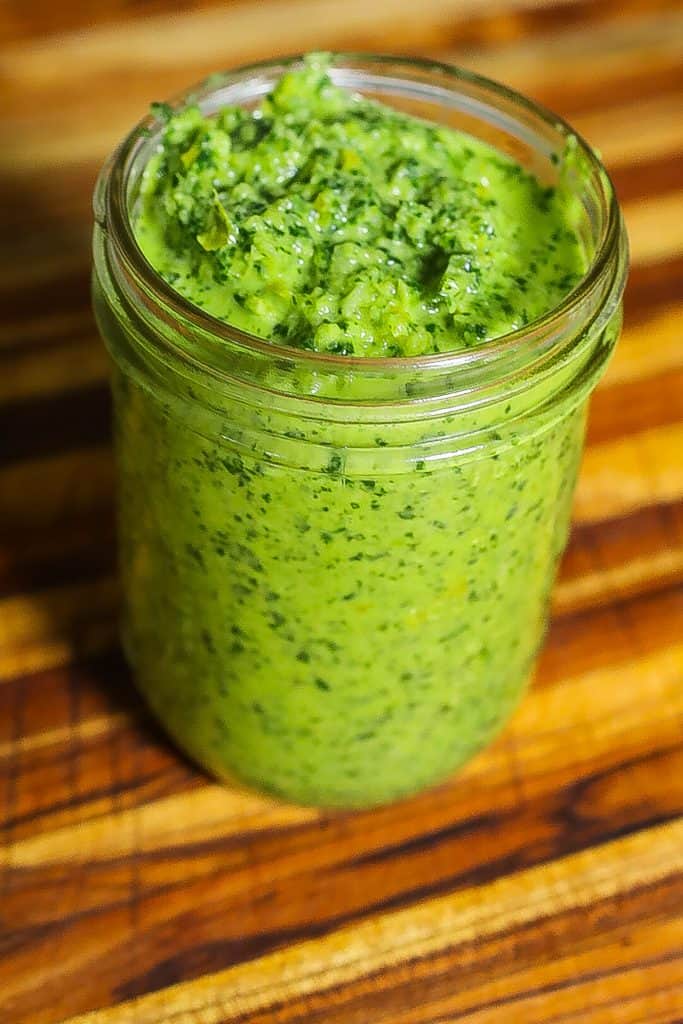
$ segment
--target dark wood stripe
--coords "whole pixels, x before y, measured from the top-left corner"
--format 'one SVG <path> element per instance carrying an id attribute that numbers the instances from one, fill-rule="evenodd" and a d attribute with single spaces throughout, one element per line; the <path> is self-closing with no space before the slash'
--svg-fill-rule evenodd
<path id="1" fill-rule="evenodd" d="M 676 585 L 676 580 L 661 579 L 659 561 L 663 553 L 681 551 L 683 547 L 683 500 L 675 503 L 648 506 L 633 513 L 597 523 L 576 524 L 572 531 L 559 573 L 559 589 L 586 578 L 587 573 L 594 574 L 602 585 L 592 596 L 589 604 L 581 609 L 583 613 L 608 601 L 612 607 Z M 608 582 L 610 573 L 621 568 L 626 568 L 636 559 L 653 562 L 652 574 L 637 579 L 632 591 L 623 580 L 618 591 Z M 573 611 L 563 612 L 561 604 L 554 612 L 554 621 L 558 621 Z"/>
<path id="2" fill-rule="evenodd" d="M 662 308 L 680 305 L 681 299 L 681 283 L 683 279 L 683 254 L 660 262 L 631 266 L 624 299 L 625 319 L 626 324 L 640 324 L 645 322 Z"/>
<path id="3" fill-rule="evenodd" d="M 556 824 L 562 820 L 566 834 L 559 845 L 564 851 L 567 842 L 577 841 L 589 846 L 596 841 L 605 842 L 604 835 L 597 839 L 591 834 L 595 825 L 590 815 L 582 814 L 580 808 L 591 804 L 591 791 L 600 792 L 604 787 L 614 786 L 619 789 L 618 777 L 622 774 L 630 777 L 636 772 L 651 774 L 663 763 L 683 765 L 683 740 L 667 749 L 621 761 L 618 765 L 589 772 L 562 789 L 562 800 L 547 816 Z M 454 841 L 471 839 L 479 833 L 485 836 L 501 827 L 501 818 L 511 820 L 518 815 L 518 811 L 499 814 L 490 812 L 429 832 L 423 832 L 405 841 L 362 854 L 345 864 L 346 869 L 384 863 L 396 856 L 403 857 L 430 851 L 440 845 Z M 514 863 L 510 865 L 509 870 L 517 870 L 530 865 L 525 862 L 527 852 L 523 847 L 515 855 Z M 479 865 L 457 884 L 480 884 L 483 880 L 478 877 Z M 637 829 L 630 820 L 617 828 L 610 838 L 616 838 Z M 676 818 L 679 812 L 665 812 L 661 821 L 646 822 L 636 827 L 648 827 Z M 683 806 L 683 788 L 679 796 Z"/>
<path id="4" fill-rule="evenodd" d="M 26 280 L 20 283 L 14 282 L 9 286 L 0 282 L 0 303 L 3 309 L 2 330 L 2 343 L 0 347 L 0 359 L 9 361 L 14 350 L 18 348 L 25 352 L 25 345 L 44 344 L 42 329 L 39 334 L 37 343 L 32 334 L 32 325 L 37 318 L 43 323 L 48 313 L 51 319 L 59 324 L 60 318 L 70 318 L 71 323 L 85 311 L 90 309 L 89 249 L 84 244 L 82 264 L 78 269 L 71 268 L 64 272 L 57 270 L 36 282 L 31 275 L 32 268 L 30 260 L 26 260 Z M 94 338 L 97 332 L 92 318 L 88 329 Z M 37 291 L 41 301 L 36 301 Z"/>
<path id="5" fill-rule="evenodd" d="M 597 608 L 584 609 L 553 620 L 547 641 L 541 652 L 534 685 L 541 687 L 557 684 L 567 677 L 568 665 L 574 675 L 618 664 L 627 665 L 632 659 L 645 656 L 679 643 L 681 639 L 680 623 L 683 619 L 683 581 L 668 582 L 662 589 L 636 596 L 622 596 L 620 592 L 611 593 L 607 604 Z"/>
<path id="6" fill-rule="evenodd" d="M 625 203 L 643 200 L 679 190 L 683 184 L 683 155 L 676 153 L 661 157 L 657 157 L 611 168 L 611 174 L 620 202 Z M 683 94 L 681 94 L 681 108 L 683 111 Z"/>
<path id="7" fill-rule="evenodd" d="M 677 8 L 677 4 L 671 0 L 626 0 L 622 3 L 617 0 L 575 0 L 569 3 L 553 3 L 509 12 L 503 23 L 498 13 L 488 12 L 478 17 L 474 15 L 455 22 L 452 30 L 446 29 L 449 47 L 469 45 L 482 46 L 488 44 L 494 48 L 538 35 L 558 36 L 574 29 L 589 30 L 613 21 L 619 22 L 628 17 L 663 15 Z"/>
<path id="8" fill-rule="evenodd" d="M 575 548 L 590 545 L 591 549 L 613 550 L 616 555 L 615 562 L 626 562 L 629 556 L 646 553 L 652 547 L 658 547 L 666 542 L 675 547 L 683 538 L 683 500 L 675 502 L 648 506 L 632 513 L 596 523 L 576 524 L 572 530 L 567 555 L 571 555 Z"/>
<path id="9" fill-rule="evenodd" d="M 641 68 L 629 68 L 618 74 L 611 75 L 605 87 L 620 105 L 658 97 L 669 92 L 678 92 L 683 86 L 683 63 L 676 56 L 669 65 L 654 69 L 649 66 Z M 571 91 L 561 82 L 540 82 L 537 87 L 526 91 L 535 99 L 568 120 L 589 112 L 601 111 L 608 107 L 610 102 L 602 89 L 597 88 L 592 75 L 587 74 L 584 78 L 573 77 Z M 600 61 L 597 53 L 596 62 Z"/>
<path id="10" fill-rule="evenodd" d="M 102 384 L 70 392 L 23 401 L 7 403 L 0 410 L 0 465 L 31 458 L 41 458 L 68 450 L 107 442 L 111 435 L 111 405 L 108 385 Z"/>
<path id="11" fill-rule="evenodd" d="M 29 355 L 39 355 L 59 348 L 89 341 L 94 346 L 103 347 L 90 309 L 75 303 L 74 308 L 48 318 L 33 306 L 28 307 L 12 321 L 4 320 L 0 337 L 0 372 L 10 372 L 16 360 Z"/>
<path id="12" fill-rule="evenodd" d="M 25 827 L 46 819 L 62 817 L 64 811 L 78 808 L 86 820 L 93 816 L 88 813 L 89 804 L 112 803 L 115 798 L 125 794 L 128 799 L 132 799 L 132 806 L 140 806 L 152 799 L 161 799 L 165 796 L 178 794 L 196 786 L 196 781 L 183 786 L 179 778 L 180 773 L 175 762 L 169 772 L 169 768 L 140 773 L 133 786 L 127 780 L 97 785 L 89 780 L 87 794 L 79 795 L 78 802 L 71 794 L 50 803 L 50 807 L 31 811 L 8 818 L 3 827 L 20 839 Z M 168 740 L 156 730 L 153 722 L 149 721 L 146 726 L 150 735 L 156 734 L 159 745 L 168 747 Z M 83 752 L 66 754 L 66 768 L 72 768 L 74 760 L 83 756 Z M 41 757 L 34 754 L 34 772 L 43 767 Z M 174 763 L 178 752 L 169 748 Z"/>
<path id="13" fill-rule="evenodd" d="M 683 422 L 683 352 L 680 370 L 672 370 L 650 377 L 623 382 L 599 390 L 594 394 L 591 404 L 586 444 L 600 444 L 649 429 Z"/>
<path id="14" fill-rule="evenodd" d="M 89 255 L 92 230 L 92 197 L 98 172 L 105 155 L 95 149 L 92 156 L 76 161 L 58 161 L 43 166 L 14 168 L 8 160 L 0 161 L 0 212 L 6 224 L 6 231 L 0 240 L 0 259 L 7 268 L 9 281 L 13 281 L 18 270 L 34 281 L 34 289 L 41 286 L 34 276 L 47 262 L 55 268 L 59 266 L 61 255 L 69 277 L 73 272 L 75 255 L 82 254 L 85 263 Z M 8 280 L 0 283 L 0 292 L 11 291 Z M 52 100 L 54 113 L 59 117 L 59 105 Z M 112 138 L 112 147 L 118 140 Z"/>
<path id="15" fill-rule="evenodd" d="M 50 587 L 89 582 L 114 573 L 116 565 L 116 550 L 113 508 L 107 507 L 98 516 L 67 524 L 51 531 L 40 529 L 13 531 L 0 548 L 0 599 L 19 593 L 28 593 Z"/>

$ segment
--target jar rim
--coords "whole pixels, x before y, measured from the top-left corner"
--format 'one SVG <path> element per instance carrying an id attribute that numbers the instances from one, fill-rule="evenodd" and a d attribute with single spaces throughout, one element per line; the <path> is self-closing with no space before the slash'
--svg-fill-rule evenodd
<path id="1" fill-rule="evenodd" d="M 94 196 L 95 220 L 111 235 L 121 261 L 141 291 L 154 295 L 171 315 L 210 342 L 227 343 L 259 358 L 265 357 L 308 370 L 347 375 L 351 370 L 371 374 L 389 371 L 397 379 L 409 374 L 469 369 L 507 363 L 509 359 L 525 354 L 532 364 L 537 356 L 547 355 L 548 342 L 564 336 L 566 323 L 575 321 L 577 312 L 591 304 L 591 296 L 604 291 L 601 285 L 609 273 L 620 244 L 627 242 L 618 200 L 610 176 L 594 150 L 562 117 L 505 85 L 458 66 L 426 58 L 358 52 L 330 52 L 332 77 L 352 63 L 375 66 L 380 74 L 383 68 L 442 75 L 448 84 L 439 91 L 458 96 L 458 82 L 478 89 L 494 102 L 507 103 L 559 135 L 566 143 L 573 139 L 605 211 L 589 265 L 578 283 L 559 303 L 525 325 L 476 346 L 417 356 L 368 356 L 346 355 L 296 348 L 255 335 L 219 319 L 188 300 L 165 281 L 142 253 L 134 232 L 128 199 L 131 181 L 140 147 L 161 130 L 163 121 L 151 113 L 141 120 L 124 139 L 101 170 Z M 208 77 L 171 98 L 168 104 L 176 110 L 195 102 L 220 83 L 223 89 L 257 74 L 302 64 L 304 53 L 249 63 Z M 220 373 L 220 367 L 204 363 L 204 371 Z M 623 288 L 622 280 L 612 301 L 616 304 Z M 438 87 L 426 85 L 433 95 Z"/>

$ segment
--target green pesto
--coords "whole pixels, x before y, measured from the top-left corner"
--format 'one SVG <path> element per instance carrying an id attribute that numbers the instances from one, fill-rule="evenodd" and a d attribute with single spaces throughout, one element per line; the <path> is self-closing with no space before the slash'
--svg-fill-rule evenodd
<path id="1" fill-rule="evenodd" d="M 544 634 L 548 602 L 558 558 L 566 543 L 571 501 L 583 439 L 584 408 L 580 407 L 534 438 L 524 439 L 500 455 L 434 470 L 416 463 L 411 471 L 357 479 L 332 466 L 326 474 L 273 465 L 258 457 L 241 456 L 184 428 L 177 408 L 158 401 L 130 378 L 115 374 L 120 521 L 126 650 L 147 702 L 182 748 L 213 773 L 304 804 L 349 807 L 378 805 L 410 794 L 445 778 L 494 737 L 518 701 Z"/>
<path id="2" fill-rule="evenodd" d="M 288 72 L 254 112 L 230 106 L 207 118 L 194 106 L 175 113 L 159 107 L 167 121 L 160 150 L 146 170 L 135 228 L 139 243 L 151 264 L 183 296 L 220 319 L 280 344 L 348 355 L 407 356 L 446 351 L 479 344 L 530 322 L 558 303 L 579 280 L 585 264 L 561 188 L 545 187 L 514 162 L 470 136 L 393 111 L 332 84 L 324 58 L 312 57 L 304 69 Z"/>
<path id="3" fill-rule="evenodd" d="M 514 399 L 504 409 L 506 445 L 492 444 L 471 460 L 391 462 L 391 451 L 420 441 L 413 425 L 375 424 L 361 446 L 388 453 L 385 469 L 361 476 L 346 471 L 347 427 L 340 427 L 323 469 L 301 468 L 228 442 L 244 415 L 236 399 L 215 398 L 221 430 L 194 430 L 195 392 L 183 382 L 174 393 L 125 371 L 114 374 L 126 649 L 148 703 L 184 749 L 219 777 L 237 779 L 292 800 L 330 806 L 367 806 L 395 799 L 441 780 L 493 737 L 518 701 L 544 632 L 549 593 L 568 529 L 571 500 L 582 445 L 585 402 L 526 424 L 515 421 Z M 368 356 L 428 353 L 478 344 L 539 316 L 560 300 L 581 273 L 584 261 L 571 226 L 570 203 L 496 152 L 470 138 L 396 113 L 335 88 L 319 58 L 286 75 L 256 113 L 228 108 L 209 120 L 192 108 L 167 116 L 162 145 L 145 172 L 135 231 L 151 264 L 183 295 L 211 313 L 279 344 Z M 292 418 L 284 433 L 301 443 L 300 467 L 307 466 L 307 442 L 320 443 L 316 421 Z M 124 348 L 113 309 L 96 291 L 99 321 L 113 351 Z M 455 414 L 424 427 L 431 437 L 457 431 Z M 366 397 L 361 373 L 345 380 L 345 398 Z M 265 401 L 249 424 L 273 431 L 272 414 Z M 466 429 L 482 427 L 475 410 Z"/>

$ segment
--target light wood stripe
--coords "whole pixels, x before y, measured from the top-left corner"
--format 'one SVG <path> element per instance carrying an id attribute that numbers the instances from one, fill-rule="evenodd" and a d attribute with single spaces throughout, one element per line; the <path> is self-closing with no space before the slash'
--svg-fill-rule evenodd
<path id="1" fill-rule="evenodd" d="M 683 820 L 560 860 L 489 884 L 371 919 L 318 940 L 305 942 L 258 960 L 158 992 L 124 1005 L 72 1018 L 69 1024 L 227 1024 L 244 1016 L 272 1009 L 281 1003 L 328 991 L 404 964 L 414 964 L 445 951 L 488 938 L 603 901 L 618 899 L 620 895 L 671 877 L 683 870 Z"/>
<path id="2" fill-rule="evenodd" d="M 683 253 L 683 190 L 656 198 L 640 204 L 629 204 L 624 211 L 627 229 L 634 259 L 641 263 L 653 263 Z"/>
<path id="3" fill-rule="evenodd" d="M 608 390 L 610 386 L 643 379 L 683 367 L 683 347 L 681 343 L 683 316 L 683 305 L 667 308 L 644 322 L 625 328 L 620 339 L 611 362 L 604 377 L 599 386 L 601 390 Z"/>
<path id="4" fill-rule="evenodd" d="M 616 743 L 628 743 L 628 737 L 641 731 L 646 736 L 655 722 L 672 737 L 676 737 L 683 708 L 680 681 L 683 675 L 683 644 L 673 645 L 641 658 L 625 642 L 622 654 L 607 666 L 564 678 L 553 685 L 536 687 L 521 704 L 509 727 L 518 757 L 525 765 L 525 776 L 533 775 L 533 761 L 543 759 L 550 751 L 557 769 L 574 764 L 581 755 L 574 750 L 561 750 L 561 732 L 577 731 L 577 722 L 581 724 L 601 753 L 614 749 Z M 654 709 L 646 708 L 650 701 L 663 702 Z"/>
<path id="5" fill-rule="evenodd" d="M 167 845 L 188 846 L 220 837 L 238 836 L 245 833 L 294 825 L 314 821 L 321 816 L 317 811 L 276 802 L 265 798 L 216 785 L 206 785 L 201 788 L 144 803 L 138 807 L 72 824 L 8 844 L 0 853 L 0 866 L 21 869 L 85 859 L 90 863 L 131 854 L 131 835 L 135 838 L 135 855 L 160 849 Z M 178 822 L 183 822 L 179 833 Z"/>
<path id="6" fill-rule="evenodd" d="M 134 718 L 133 713 L 121 712 L 113 712 L 80 722 L 77 728 L 70 725 L 24 735 L 15 740 L 0 742 L 0 762 L 4 759 L 29 756 L 34 753 L 55 746 L 68 745 L 77 734 L 79 741 L 85 742 L 105 736 L 111 736 L 113 732 L 130 725 Z"/>
<path id="7" fill-rule="evenodd" d="M 575 502 L 574 517 L 578 523 L 594 522 L 626 514 L 646 505 L 676 501 L 683 497 L 683 424 L 640 432 L 635 435 L 589 447 L 585 454 Z"/>
<path id="8" fill-rule="evenodd" d="M 116 639 L 117 584 L 110 576 L 91 583 L 48 589 L 37 593 L 9 598 L 0 602 L 0 680 L 14 677 L 69 662 L 77 656 L 83 657 L 111 647 Z"/>

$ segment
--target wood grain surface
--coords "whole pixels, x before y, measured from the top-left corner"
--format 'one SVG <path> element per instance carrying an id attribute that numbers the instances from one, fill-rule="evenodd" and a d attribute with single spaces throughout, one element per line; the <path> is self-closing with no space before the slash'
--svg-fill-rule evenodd
<path id="1" fill-rule="evenodd" d="M 367 1024 L 615 1024 L 673 1024 L 683 1019 L 683 6 L 644 0 L 374 0 L 230 0 L 226 3 L 111 0 L 48 3 L 7 0 L 0 7 L 0 309 L 0 1023 L 8 1024 Z M 218 67 L 312 46 L 434 54 L 504 80 L 564 114 L 602 151 L 624 205 L 634 255 L 622 342 L 594 401 L 571 542 L 554 595 L 554 621 L 532 691 L 499 741 L 448 785 L 399 805 L 373 812 L 325 815 L 222 789 L 185 764 L 145 716 L 117 647 L 107 360 L 94 330 L 88 295 L 90 196 L 99 162 L 146 106 Z"/>

